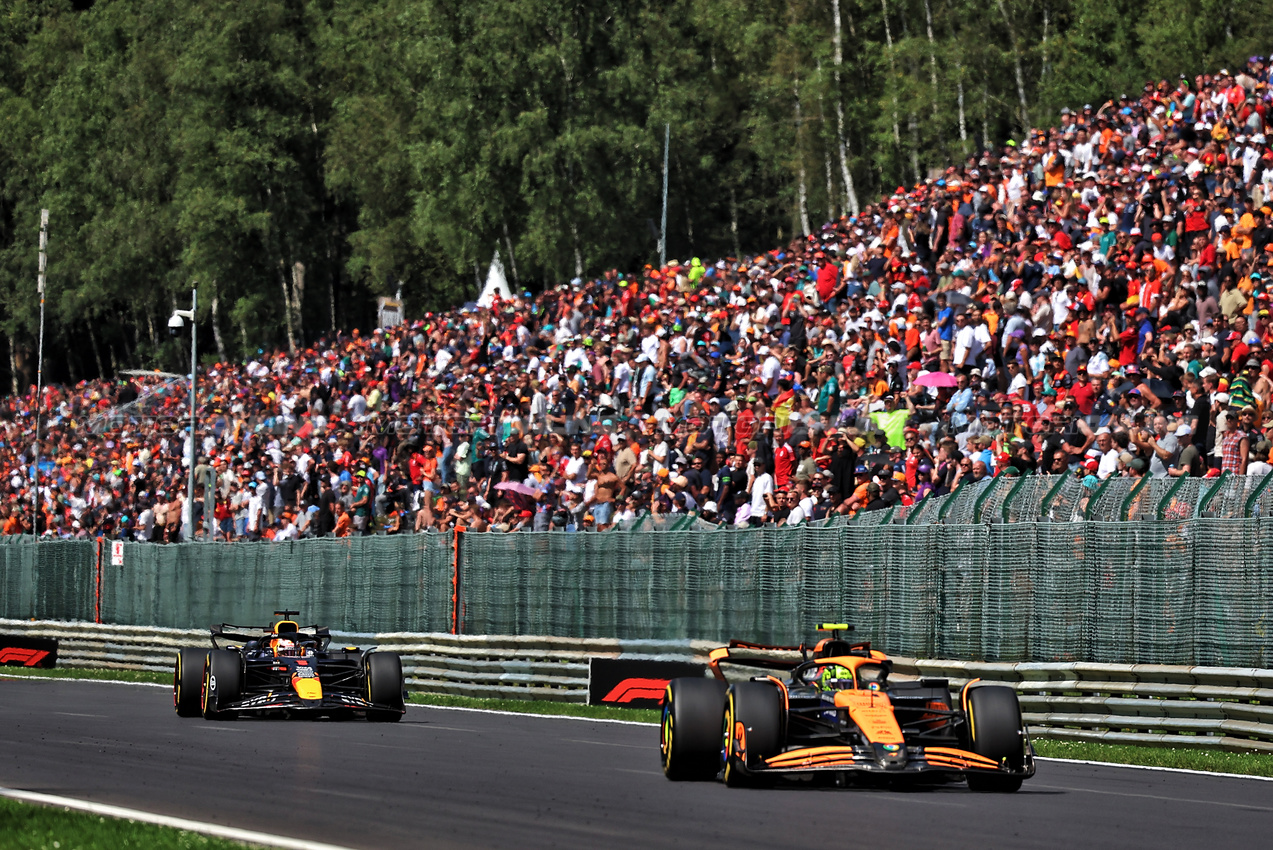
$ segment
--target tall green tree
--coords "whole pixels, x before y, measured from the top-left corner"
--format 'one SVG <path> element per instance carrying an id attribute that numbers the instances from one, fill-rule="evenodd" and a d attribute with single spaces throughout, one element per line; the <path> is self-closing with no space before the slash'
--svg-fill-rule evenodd
<path id="1" fill-rule="evenodd" d="M 667 253 L 675 259 L 759 252 L 959 160 L 1054 121 L 1059 109 L 1138 90 L 1145 80 L 1238 66 L 1273 42 L 1273 22 L 1256 0 L 883 0 L 568 0 L 554 5 L 522 0 L 267 0 L 241 5 L 198 0 L 0 0 L 0 310 L 6 357 L 0 359 L 0 381 L 23 387 L 33 380 L 38 301 L 34 285 L 39 209 L 52 210 L 49 281 L 49 377 L 76 380 L 132 366 L 184 368 L 182 347 L 162 333 L 164 319 L 196 284 L 213 357 L 240 357 L 266 345 L 304 346 L 322 334 L 371 323 L 375 296 L 403 292 L 410 313 L 446 307 L 473 297 L 496 250 L 515 284 L 533 289 L 614 268 L 631 269 L 656 260 L 665 128 L 669 133 Z"/>

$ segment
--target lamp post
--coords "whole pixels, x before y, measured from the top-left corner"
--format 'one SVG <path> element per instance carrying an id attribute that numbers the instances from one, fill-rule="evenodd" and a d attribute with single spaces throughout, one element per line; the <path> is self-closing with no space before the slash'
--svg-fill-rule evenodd
<path id="1" fill-rule="evenodd" d="M 658 247 L 660 267 L 666 266 L 666 251 L 667 245 L 666 238 L 668 191 L 668 159 L 670 144 L 670 123 L 665 125 L 665 139 L 662 181 L 662 208 L 660 234 Z"/>
<path id="2" fill-rule="evenodd" d="M 40 498 L 39 490 L 40 422 L 42 403 L 42 373 L 43 345 L 45 322 L 45 291 L 47 259 L 46 255 L 49 215 L 49 209 L 41 209 L 37 283 L 40 305 L 40 321 L 37 363 L 37 383 L 34 407 L 35 429 L 32 476 L 33 484 L 33 500 L 32 533 L 38 537 L 42 534 L 39 528 Z"/>
<path id="3" fill-rule="evenodd" d="M 174 334 L 184 326 L 184 319 L 189 319 L 191 326 L 190 398 L 189 407 L 189 428 L 188 479 L 187 496 L 183 519 L 184 538 L 191 542 L 195 536 L 193 517 L 193 505 L 195 486 L 195 464 L 197 455 L 196 436 L 196 395 L 197 373 L 197 324 L 195 320 L 197 308 L 197 288 L 192 288 L 191 310 L 175 310 L 169 320 L 168 325 L 170 332 Z"/>

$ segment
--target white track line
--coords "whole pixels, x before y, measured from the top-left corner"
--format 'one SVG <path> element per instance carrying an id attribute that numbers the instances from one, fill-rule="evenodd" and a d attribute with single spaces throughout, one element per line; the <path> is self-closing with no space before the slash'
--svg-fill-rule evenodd
<path id="1" fill-rule="evenodd" d="M 96 815 L 142 822 L 247 843 L 294 850 L 350 850 L 345 847 L 202 822 L 147 812 L 135 809 L 89 802 L 72 798 L 0 787 L 0 796 L 41 805 L 61 807 Z"/>
<path id="2" fill-rule="evenodd" d="M 1036 756 L 1036 761 L 1105 767 L 1112 767 L 1213 777 L 1255 780 L 1268 782 L 1273 781 L 1273 777 L 1200 770 L 1159 766 L 1137 765 L 1089 760 L 1068 759 Z"/>

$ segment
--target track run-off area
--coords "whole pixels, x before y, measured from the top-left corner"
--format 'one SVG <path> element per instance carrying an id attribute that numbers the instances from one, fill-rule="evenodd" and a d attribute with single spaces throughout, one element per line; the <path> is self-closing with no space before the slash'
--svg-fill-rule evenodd
<path id="1" fill-rule="evenodd" d="M 1252 779 L 1041 760 L 1036 777 L 1013 795 L 973 795 L 961 784 L 913 790 L 839 789 L 782 783 L 769 789 L 728 789 L 716 783 L 669 783 L 658 768 L 657 726 L 411 706 L 400 723 L 273 721 L 214 722 L 176 717 L 168 689 L 107 682 L 0 678 L 0 786 L 339 847 L 774 847 L 825 841 L 851 846 L 875 842 L 950 847 L 1169 847 L 1189 844 L 1265 846 L 1273 818 L 1273 783 Z"/>

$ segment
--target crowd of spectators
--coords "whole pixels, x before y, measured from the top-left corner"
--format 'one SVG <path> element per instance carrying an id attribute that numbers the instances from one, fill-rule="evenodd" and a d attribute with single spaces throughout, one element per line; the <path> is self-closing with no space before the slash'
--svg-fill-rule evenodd
<path id="1" fill-rule="evenodd" d="M 1269 473 L 1273 385 L 1269 279 L 1273 272 L 1273 155 L 1264 127 L 1273 99 L 1269 63 L 1253 56 L 1243 69 L 1149 84 L 1138 94 L 1060 114 L 1060 125 L 1004 144 L 765 254 L 618 273 L 444 313 L 374 332 L 335 335 L 294 353 L 279 351 L 202 372 L 196 454 L 196 536 L 230 540 L 440 530 L 594 530 L 639 518 L 686 514 L 729 525 L 796 524 L 905 504 L 993 475 L 1073 474 L 1089 487 L 1110 476 L 1204 476 Z M 3 532 L 174 541 L 182 535 L 189 450 L 182 395 L 134 378 L 45 389 L 37 516 L 32 527 L 33 395 L 2 400 Z M 141 395 L 136 415 L 100 418 Z"/>

